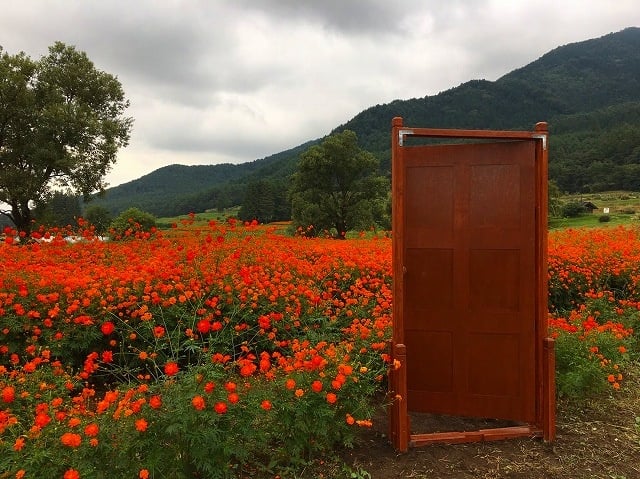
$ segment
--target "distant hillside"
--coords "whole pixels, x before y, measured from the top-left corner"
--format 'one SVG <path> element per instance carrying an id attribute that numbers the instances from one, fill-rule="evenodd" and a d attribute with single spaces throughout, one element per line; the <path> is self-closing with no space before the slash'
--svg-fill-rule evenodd
<path id="1" fill-rule="evenodd" d="M 494 81 L 472 80 L 434 96 L 392 102 L 368 108 L 334 130 L 352 129 L 357 133 L 361 146 L 381 159 L 384 173 L 390 173 L 390 122 L 393 117 L 402 116 L 406 125 L 425 127 L 495 129 L 531 129 L 537 121 L 548 121 L 550 128 L 550 176 L 564 191 L 571 192 L 623 189 L 640 190 L 640 28 L 633 27 L 595 39 L 558 47 L 537 60 Z M 291 149 L 247 164 L 190 167 L 175 165 L 163 168 L 132 182 L 110 189 L 100 203 L 117 212 L 129 206 L 137 206 L 161 217 L 242 203 L 247 186 L 253 182 L 266 181 L 276 185 L 276 190 L 286 188 L 287 178 L 295 169 L 300 154 L 320 138 Z M 277 201 L 286 201 L 286 196 L 282 195 Z"/>

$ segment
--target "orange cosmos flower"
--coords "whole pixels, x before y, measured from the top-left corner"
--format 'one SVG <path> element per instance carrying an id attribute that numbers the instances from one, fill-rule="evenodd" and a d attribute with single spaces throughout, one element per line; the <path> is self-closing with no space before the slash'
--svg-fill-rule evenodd
<path id="1" fill-rule="evenodd" d="M 26 471 L 22 469 L 21 469 L 16 472 L 16 479 L 21 479 L 25 477 Z"/>
<path id="2" fill-rule="evenodd" d="M 110 335 L 111 334 L 115 331 L 115 326 L 113 322 L 107 321 L 108 322 L 104 322 L 101 326 L 101 332 L 106 336 Z"/>
<path id="3" fill-rule="evenodd" d="M 71 433 L 65 433 L 61 436 L 60 440 L 64 445 L 73 448 L 79 447 L 81 443 L 82 439 L 80 435 L 79 434 Z"/>
<path id="4" fill-rule="evenodd" d="M 227 407 L 226 403 L 222 402 L 218 402 L 214 405 L 214 409 L 216 413 L 220 414 L 224 414 L 226 413 L 228 408 Z"/>
<path id="5" fill-rule="evenodd" d="M 15 399 L 15 388 L 11 386 L 7 386 L 2 389 L 2 391 L 1 395 L 3 402 L 8 403 L 12 403 Z"/>
<path id="6" fill-rule="evenodd" d="M 355 419 L 349 414 L 347 412 L 346 416 L 346 420 L 347 424 L 352 425 L 355 423 Z"/>
<path id="7" fill-rule="evenodd" d="M 179 367 L 177 363 L 173 362 L 167 362 L 164 367 L 164 371 L 167 376 L 172 376 L 178 373 L 179 369 Z"/>
<path id="8" fill-rule="evenodd" d="M 148 423 L 144 418 L 140 418 L 135 421 L 135 427 L 137 431 L 142 432 L 146 431 L 147 427 L 148 427 Z"/>
<path id="9" fill-rule="evenodd" d="M 272 403 L 268 400 L 263 400 L 261 403 L 261 408 L 266 411 L 271 410 L 272 406 Z"/>
<path id="10" fill-rule="evenodd" d="M 74 469 L 68 469 L 64 474 L 63 479 L 80 479 L 80 475 L 78 471 Z"/>
<path id="11" fill-rule="evenodd" d="M 149 471 L 146 469 L 141 469 L 139 473 L 139 478 L 142 479 L 147 479 L 151 476 L 149 476 Z"/>
<path id="12" fill-rule="evenodd" d="M 287 379 L 285 383 L 285 387 L 290 390 L 294 389 L 296 384 L 295 380 L 294 380 L 290 378 L 288 379 Z"/>
<path id="13" fill-rule="evenodd" d="M 236 404 L 239 400 L 239 396 L 237 393 L 233 392 L 228 394 L 228 401 L 232 404 Z"/>
<path id="14" fill-rule="evenodd" d="M 326 399 L 329 404 L 333 404 L 336 403 L 337 399 L 337 395 L 334 393 L 330 392 L 326 394 Z"/>
<path id="15" fill-rule="evenodd" d="M 303 396 L 304 394 L 304 390 L 300 388 L 297 388 L 295 392 L 295 396 L 299 398 Z"/>
<path id="16" fill-rule="evenodd" d="M 195 409 L 200 411 L 205 409 L 206 405 L 205 400 L 202 396 L 198 395 L 192 398 L 192 404 Z"/>
<path id="17" fill-rule="evenodd" d="M 317 393 L 321 392 L 323 388 L 323 385 L 321 381 L 317 380 L 313 382 L 311 386 L 312 390 Z"/>
<path id="18" fill-rule="evenodd" d="M 15 442 L 13 447 L 14 451 L 21 451 L 23 448 L 25 444 L 25 441 L 23 437 L 18 437 Z"/>
<path id="19" fill-rule="evenodd" d="M 159 409 L 162 405 L 162 400 L 160 396 L 154 395 L 149 400 L 149 404 L 151 408 L 155 409 Z"/>
<path id="20" fill-rule="evenodd" d="M 96 436 L 99 432 L 99 427 L 96 423 L 91 423 L 86 426 L 84 431 L 86 436 L 91 437 L 92 437 Z"/>

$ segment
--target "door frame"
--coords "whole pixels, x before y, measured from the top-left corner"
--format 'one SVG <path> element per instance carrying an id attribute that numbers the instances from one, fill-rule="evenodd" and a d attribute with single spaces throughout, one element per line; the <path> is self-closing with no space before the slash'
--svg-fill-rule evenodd
<path id="1" fill-rule="evenodd" d="M 402 117 L 395 117 L 392 121 L 392 209 L 393 253 L 393 333 L 390 352 L 392 364 L 389 374 L 389 391 L 392 402 L 389 408 L 389 438 L 397 451 L 406 452 L 410 446 L 417 446 L 440 442 L 453 443 L 503 439 L 527 436 L 543 437 L 547 441 L 555 440 L 555 355 L 553 338 L 548 337 L 547 314 L 548 287 L 547 282 L 547 210 L 548 128 L 545 122 L 538 122 L 532 131 L 476 130 L 416 128 L 404 127 Z M 405 179 L 405 169 L 404 152 L 407 138 L 421 138 L 443 138 L 472 140 L 534 141 L 535 145 L 535 261 L 536 286 L 534 304 L 535 310 L 535 422 L 527 425 L 470 431 L 435 433 L 411 433 L 407 397 L 408 393 L 404 320 L 404 271 Z"/>

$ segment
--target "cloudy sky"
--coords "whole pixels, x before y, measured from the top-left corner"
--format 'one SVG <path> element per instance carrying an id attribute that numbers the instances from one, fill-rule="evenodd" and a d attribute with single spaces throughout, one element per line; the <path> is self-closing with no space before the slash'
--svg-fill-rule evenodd
<path id="1" fill-rule="evenodd" d="M 120 151 L 118 161 L 107 179 L 111 186 L 135 179 L 165 165 L 235 163 L 256 160 L 323 136 L 368 107 L 392 101 L 433 95 L 472 79 L 495 80 L 514 69 L 526 65 L 557 46 L 598 37 L 631 26 L 640 26 L 640 7 L 635 0 L 181 0 L 0 0 L 0 44 L 10 55 L 23 51 L 38 60 L 56 40 L 85 51 L 98 68 L 118 77 L 131 104 L 127 114 L 135 119 L 130 146 Z"/>

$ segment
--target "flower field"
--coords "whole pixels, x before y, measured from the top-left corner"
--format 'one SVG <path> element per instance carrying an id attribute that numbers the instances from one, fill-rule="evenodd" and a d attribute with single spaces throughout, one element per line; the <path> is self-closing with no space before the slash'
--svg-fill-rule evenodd
<path id="1" fill-rule="evenodd" d="M 0 478 L 153 478 L 284 477 L 356 439 L 359 429 L 368 427 L 386 389 L 387 343 L 391 336 L 391 241 L 386 235 L 342 241 L 283 236 L 270 227 L 211 222 L 204 228 L 187 221 L 170 231 L 131 235 L 127 241 L 105 242 L 92 240 L 91 230 L 79 233 L 89 239 L 73 244 L 64 241 L 62 232 L 36 233 L 37 241 L 15 246 L 12 231 L 0 249 Z M 564 395 L 612 392 L 625 387 L 624 368 L 638 354 L 636 327 L 640 306 L 640 238 L 635 229 L 572 230 L 549 235 L 550 327 L 557 339 L 558 393 Z"/>

